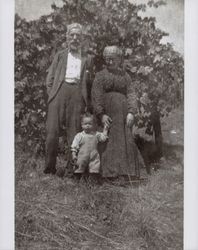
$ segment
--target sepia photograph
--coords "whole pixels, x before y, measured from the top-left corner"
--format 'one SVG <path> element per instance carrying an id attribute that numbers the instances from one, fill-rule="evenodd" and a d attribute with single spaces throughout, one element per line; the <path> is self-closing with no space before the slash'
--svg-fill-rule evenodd
<path id="1" fill-rule="evenodd" d="M 15 230 L 15 250 L 22 250 L 144 250 L 183 250 L 184 234 L 184 78 L 184 0 L 15 0 L 14 35 L 14 128 Z"/>

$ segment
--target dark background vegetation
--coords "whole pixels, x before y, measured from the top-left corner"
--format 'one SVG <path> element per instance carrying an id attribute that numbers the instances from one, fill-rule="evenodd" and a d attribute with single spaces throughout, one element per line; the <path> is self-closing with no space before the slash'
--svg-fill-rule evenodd
<path id="1" fill-rule="evenodd" d="M 85 27 L 83 47 L 89 53 L 95 55 L 96 72 L 101 69 L 103 64 L 102 53 L 105 46 L 113 44 L 117 44 L 122 48 L 125 55 L 124 60 L 124 64 L 132 79 L 136 84 L 136 88 L 139 105 L 139 109 L 136 115 L 136 125 L 139 129 L 144 127 L 147 134 L 153 135 L 153 121 L 157 112 L 162 116 L 166 115 L 173 109 L 183 103 L 183 57 L 172 48 L 171 44 L 161 44 L 160 40 L 168 34 L 156 28 L 155 23 L 155 18 L 149 17 L 142 18 L 138 15 L 138 11 L 143 11 L 152 6 L 158 8 L 165 3 L 162 0 L 158 1 L 149 0 L 147 5 L 135 5 L 130 3 L 126 0 L 122 1 L 113 0 L 105 1 L 78 0 L 70 1 L 64 0 L 63 8 L 52 5 L 53 12 L 49 15 L 43 16 L 34 21 L 27 21 L 21 18 L 16 14 L 15 21 L 15 127 L 18 141 L 22 141 L 26 148 L 29 147 L 37 153 L 41 153 L 44 151 L 46 107 L 47 100 L 45 84 L 45 80 L 48 69 L 56 52 L 67 46 L 66 35 L 66 26 L 72 22 L 79 22 Z"/>

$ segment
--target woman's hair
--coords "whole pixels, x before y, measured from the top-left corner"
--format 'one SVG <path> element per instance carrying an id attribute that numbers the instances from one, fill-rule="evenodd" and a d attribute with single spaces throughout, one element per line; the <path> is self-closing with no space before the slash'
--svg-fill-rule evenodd
<path id="1" fill-rule="evenodd" d="M 121 57 L 123 56 L 123 53 L 121 49 L 117 46 L 113 45 L 114 46 L 107 46 L 104 48 L 103 55 L 104 58 L 109 57 L 107 56 Z"/>

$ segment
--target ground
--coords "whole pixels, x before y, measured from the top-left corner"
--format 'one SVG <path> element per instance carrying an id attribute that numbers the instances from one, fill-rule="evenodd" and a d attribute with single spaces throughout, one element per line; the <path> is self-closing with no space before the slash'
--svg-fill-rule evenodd
<path id="1" fill-rule="evenodd" d="M 47 176 L 43 174 L 44 159 L 42 157 L 37 159 L 33 158 L 30 153 L 22 152 L 17 146 L 15 155 L 16 159 L 15 163 L 16 168 L 15 197 L 16 206 L 15 211 L 15 216 L 16 250 L 54 250 L 58 249 L 75 250 L 138 250 L 142 249 L 159 250 L 178 250 L 182 249 L 183 239 L 183 113 L 181 109 L 177 109 L 170 114 L 170 116 L 162 119 L 162 124 L 164 143 L 164 158 L 157 165 L 157 171 L 152 170 L 152 174 L 142 181 L 131 182 L 126 185 L 119 181 L 111 182 L 105 182 L 101 185 L 94 185 L 89 181 L 82 181 L 78 183 L 68 178 L 60 178 L 56 176 Z M 59 157 L 59 165 L 63 164 L 63 159 Z M 152 169 L 156 169 L 156 163 L 150 166 Z"/>

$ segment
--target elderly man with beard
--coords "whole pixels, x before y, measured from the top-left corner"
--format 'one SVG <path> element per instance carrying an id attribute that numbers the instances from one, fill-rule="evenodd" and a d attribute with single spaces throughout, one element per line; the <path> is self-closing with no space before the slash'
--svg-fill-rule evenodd
<path id="1" fill-rule="evenodd" d="M 58 152 L 58 148 L 60 132 L 66 129 L 66 134 L 67 144 L 70 146 L 74 137 L 80 130 L 80 115 L 89 109 L 89 101 L 91 86 L 91 74 L 93 71 L 92 57 L 84 54 L 82 46 L 82 26 L 76 22 L 68 26 L 67 31 L 67 41 L 68 47 L 64 50 L 57 53 L 49 69 L 46 84 L 48 96 L 48 110 L 46 128 L 46 157 L 44 173 L 47 174 L 56 174 L 56 159 Z"/>

